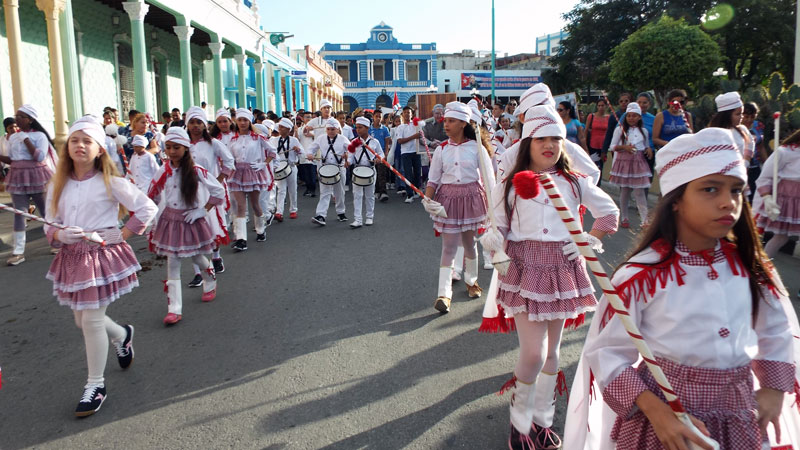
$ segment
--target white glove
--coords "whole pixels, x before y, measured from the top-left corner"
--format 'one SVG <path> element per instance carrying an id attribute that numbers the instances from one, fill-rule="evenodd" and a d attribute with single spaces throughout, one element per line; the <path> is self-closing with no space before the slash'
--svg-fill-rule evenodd
<path id="1" fill-rule="evenodd" d="M 57 234 L 57 239 L 64 244 L 74 244 L 80 241 L 84 238 L 84 230 L 80 227 L 74 226 L 70 226 L 65 229 L 60 229 Z"/>
<path id="2" fill-rule="evenodd" d="M 184 219 L 185 222 L 191 224 L 200 219 L 206 217 L 206 212 L 205 208 L 199 207 L 201 208 L 196 208 L 188 210 L 183 213 Z"/>
<path id="3" fill-rule="evenodd" d="M 124 241 L 122 234 L 122 231 L 118 228 L 110 228 L 106 229 L 100 230 L 99 229 L 98 234 L 102 240 L 106 242 L 106 244 L 116 244 L 120 243 Z"/>
<path id="4" fill-rule="evenodd" d="M 571 261 L 574 260 L 580 256 L 580 252 L 577 244 L 573 240 L 562 247 L 562 254 L 567 257 L 567 259 Z M 604 253 L 602 242 L 598 238 L 588 233 L 584 232 L 581 236 L 588 241 L 592 249 L 597 253 Z"/>
<path id="5" fill-rule="evenodd" d="M 495 252 L 499 251 L 503 249 L 503 245 L 504 239 L 501 233 L 493 228 L 490 228 L 484 235 L 479 238 L 479 240 L 483 248 Z"/>
<path id="6" fill-rule="evenodd" d="M 422 204 L 426 212 L 430 214 L 442 217 L 446 217 L 446 213 L 443 206 L 440 203 L 426 197 L 423 197 Z"/>
<path id="7" fill-rule="evenodd" d="M 766 194 L 768 195 L 762 195 L 763 202 L 765 211 L 770 220 L 775 220 L 779 217 L 780 213 L 780 208 L 777 203 L 774 199 L 772 195 Z"/>
<path id="8" fill-rule="evenodd" d="M 262 162 L 257 162 L 259 163 L 251 163 L 250 166 L 253 170 L 265 170 L 267 166 L 266 163 Z"/>

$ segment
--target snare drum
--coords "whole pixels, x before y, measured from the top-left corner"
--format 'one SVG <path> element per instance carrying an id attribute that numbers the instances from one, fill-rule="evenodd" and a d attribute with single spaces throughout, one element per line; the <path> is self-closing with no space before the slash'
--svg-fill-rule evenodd
<path id="1" fill-rule="evenodd" d="M 292 165 L 291 166 L 287 160 L 282 160 L 277 162 L 274 174 L 274 178 L 279 181 L 288 178 L 291 174 L 293 170 Z"/>
<path id="2" fill-rule="evenodd" d="M 320 183 L 328 185 L 334 185 L 340 182 L 341 178 L 340 168 L 338 165 L 330 164 L 326 164 L 321 166 L 318 170 L 318 176 Z"/>
<path id="3" fill-rule="evenodd" d="M 376 173 L 374 167 L 362 166 L 357 166 L 353 168 L 352 179 L 352 183 L 358 186 L 366 187 L 374 184 L 376 180 Z"/>

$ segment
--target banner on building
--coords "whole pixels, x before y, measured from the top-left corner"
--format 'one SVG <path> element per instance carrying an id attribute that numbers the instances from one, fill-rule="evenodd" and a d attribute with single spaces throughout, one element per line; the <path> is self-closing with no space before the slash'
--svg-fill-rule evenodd
<path id="1" fill-rule="evenodd" d="M 525 90 L 533 85 L 542 81 L 540 76 L 507 76 L 495 76 L 495 90 L 501 90 L 505 89 L 510 90 Z M 480 89 L 492 89 L 492 81 L 491 72 L 461 72 L 461 90 Z"/>

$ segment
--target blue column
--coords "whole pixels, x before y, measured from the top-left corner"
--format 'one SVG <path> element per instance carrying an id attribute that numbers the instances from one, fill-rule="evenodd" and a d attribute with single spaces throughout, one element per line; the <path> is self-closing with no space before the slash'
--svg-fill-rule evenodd
<path id="1" fill-rule="evenodd" d="M 309 88 L 308 83 L 304 81 L 303 86 L 303 93 L 304 107 L 305 111 L 310 109 Z"/>
<path id="2" fill-rule="evenodd" d="M 278 116 L 282 116 L 282 106 L 281 83 L 281 75 L 280 77 L 281 72 L 278 68 L 273 71 L 273 76 L 275 91 L 275 101 L 276 105 L 275 108 L 275 112 Z"/>
<path id="3" fill-rule="evenodd" d="M 286 96 L 286 100 L 287 110 L 291 110 L 293 107 L 292 84 L 291 74 L 285 75 Z"/>
<path id="4" fill-rule="evenodd" d="M 295 79 L 295 111 L 301 109 L 301 80 L 297 79 L 296 81 Z"/>

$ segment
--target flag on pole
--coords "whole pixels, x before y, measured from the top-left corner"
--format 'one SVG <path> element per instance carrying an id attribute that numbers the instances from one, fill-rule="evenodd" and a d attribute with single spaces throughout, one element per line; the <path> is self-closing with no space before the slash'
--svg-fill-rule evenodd
<path id="1" fill-rule="evenodd" d="M 401 105 L 400 105 L 398 96 L 396 91 L 395 91 L 393 100 L 392 105 L 392 109 L 396 112 L 400 112 L 401 110 Z"/>

